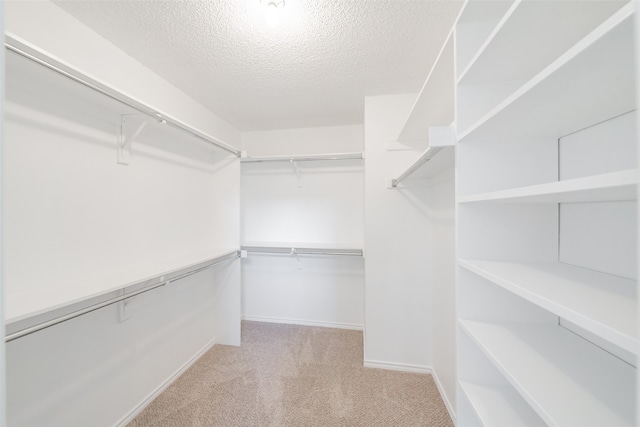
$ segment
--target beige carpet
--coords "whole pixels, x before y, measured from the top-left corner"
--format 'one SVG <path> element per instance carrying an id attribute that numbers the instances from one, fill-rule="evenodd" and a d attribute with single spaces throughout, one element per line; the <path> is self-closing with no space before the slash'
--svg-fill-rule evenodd
<path id="1" fill-rule="evenodd" d="M 250 426 L 453 426 L 450 418 L 431 376 L 376 369 L 363 368 L 363 345 L 361 332 L 326 328 L 252 322 L 242 322 L 242 347 L 216 345 L 198 361 L 130 423 L 128 427 Z"/>

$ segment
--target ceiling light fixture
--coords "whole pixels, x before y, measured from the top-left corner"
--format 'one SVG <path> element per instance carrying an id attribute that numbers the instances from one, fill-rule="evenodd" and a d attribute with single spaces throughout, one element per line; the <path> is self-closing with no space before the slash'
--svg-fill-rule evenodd
<path id="1" fill-rule="evenodd" d="M 261 2 L 265 7 L 265 18 L 268 25 L 272 28 L 274 28 L 278 26 L 280 22 L 280 9 L 284 7 L 284 0 L 261 0 Z"/>

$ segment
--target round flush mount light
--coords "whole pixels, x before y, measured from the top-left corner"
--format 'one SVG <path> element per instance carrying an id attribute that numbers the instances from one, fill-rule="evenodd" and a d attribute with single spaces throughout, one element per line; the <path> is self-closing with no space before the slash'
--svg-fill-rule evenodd
<path id="1" fill-rule="evenodd" d="M 270 27 L 274 28 L 278 26 L 280 22 L 280 13 L 282 8 L 284 8 L 284 0 L 261 0 L 261 4 L 265 7 L 265 19 L 267 23 Z"/>

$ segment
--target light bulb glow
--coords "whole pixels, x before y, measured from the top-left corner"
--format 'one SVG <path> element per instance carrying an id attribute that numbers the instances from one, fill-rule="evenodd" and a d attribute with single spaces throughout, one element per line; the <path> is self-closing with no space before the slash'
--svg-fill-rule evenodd
<path id="1" fill-rule="evenodd" d="M 280 20 L 280 12 L 278 6 L 275 2 L 270 2 L 267 7 L 265 13 L 265 18 L 268 25 L 272 28 L 278 27 Z"/>

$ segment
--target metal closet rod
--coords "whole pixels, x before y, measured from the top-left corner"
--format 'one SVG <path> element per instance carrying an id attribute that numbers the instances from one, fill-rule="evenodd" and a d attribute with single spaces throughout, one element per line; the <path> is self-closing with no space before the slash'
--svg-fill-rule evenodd
<path id="1" fill-rule="evenodd" d="M 236 251 L 213 259 L 210 264 L 205 266 L 176 276 L 157 284 L 104 301 L 72 312 L 38 324 L 7 335 L 5 337 L 5 343 L 9 342 L 45 329 L 111 305 L 169 284 L 213 267 L 220 263 L 232 259 L 236 259 L 241 255 Z M 116 292 L 117 290 L 111 291 Z"/>
<path id="2" fill-rule="evenodd" d="M 339 160 L 362 160 L 364 157 L 362 152 L 357 152 L 355 153 L 333 153 L 329 154 L 307 155 L 283 156 L 252 157 L 241 158 L 241 162 L 246 163 L 269 162 L 307 161 Z"/>
<path id="3" fill-rule="evenodd" d="M 144 114 L 169 126 L 184 132 L 192 136 L 223 150 L 233 154 L 237 157 L 241 157 L 241 151 L 223 142 L 205 134 L 178 120 L 153 109 L 149 106 L 125 95 L 108 86 L 81 74 L 76 70 L 64 65 L 53 63 L 50 58 L 34 49 L 32 49 L 43 57 L 39 57 L 16 44 L 22 44 L 6 35 L 4 44 L 5 48 L 47 68 L 101 94 L 130 107 Z"/>
<path id="4" fill-rule="evenodd" d="M 444 147 L 429 147 L 408 169 L 397 178 L 391 181 L 391 186 L 395 188 L 402 181 L 411 175 L 423 165 L 433 158 Z"/>
<path id="5" fill-rule="evenodd" d="M 248 252 L 255 253 L 283 254 L 290 255 L 333 255 L 356 256 L 362 256 L 364 252 L 360 249 L 325 249 L 305 248 L 283 247 L 243 247 L 241 249 Z"/>

